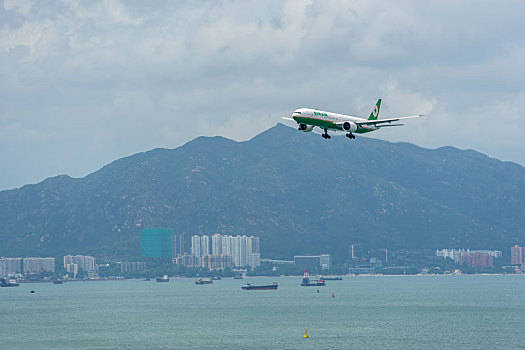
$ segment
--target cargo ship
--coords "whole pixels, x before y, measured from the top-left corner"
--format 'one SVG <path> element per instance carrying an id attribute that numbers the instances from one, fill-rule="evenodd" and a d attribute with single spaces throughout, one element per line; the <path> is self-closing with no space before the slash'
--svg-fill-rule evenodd
<path id="1" fill-rule="evenodd" d="M 315 280 L 310 281 L 308 270 L 309 269 L 305 269 L 305 271 L 302 282 L 300 285 L 303 286 L 325 286 L 326 284 L 324 280 L 323 279 Z"/>
<path id="2" fill-rule="evenodd" d="M 166 275 L 162 276 L 164 277 L 160 277 L 156 278 L 156 282 L 169 282 L 169 277 Z"/>
<path id="3" fill-rule="evenodd" d="M 241 290 L 275 290 L 278 288 L 278 284 L 275 282 L 274 282 L 270 285 L 252 285 L 249 283 L 244 284 L 241 288 L 243 289 Z"/>
<path id="4" fill-rule="evenodd" d="M 199 285 L 206 284 L 213 284 L 213 281 L 210 279 L 199 279 L 195 281 L 195 284 Z"/>

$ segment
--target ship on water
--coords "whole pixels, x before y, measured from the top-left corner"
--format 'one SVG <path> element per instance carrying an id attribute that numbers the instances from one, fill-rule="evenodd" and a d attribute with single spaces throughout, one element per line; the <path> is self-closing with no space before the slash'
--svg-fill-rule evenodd
<path id="1" fill-rule="evenodd" d="M 199 285 L 208 284 L 213 284 L 213 281 L 210 279 L 199 279 L 195 281 L 195 284 Z"/>
<path id="2" fill-rule="evenodd" d="M 270 285 L 253 285 L 249 283 L 244 284 L 241 288 L 243 290 L 275 290 L 278 288 L 278 284 L 275 282 L 274 282 Z"/>
<path id="3" fill-rule="evenodd" d="M 164 275 L 164 276 L 156 278 L 156 282 L 169 282 L 169 277 L 166 275 Z"/>
<path id="4" fill-rule="evenodd" d="M 305 271 L 302 282 L 300 285 L 303 286 L 324 286 L 326 285 L 325 280 L 321 279 L 317 280 L 310 280 L 308 269 L 305 269 Z"/>
<path id="5" fill-rule="evenodd" d="M 15 281 L 17 280 L 7 280 L 3 278 L 1 279 L 0 280 L 0 287 L 17 287 L 20 285 Z"/>
<path id="6" fill-rule="evenodd" d="M 320 278 L 326 281 L 338 281 L 342 280 L 342 277 L 322 277 Z"/>

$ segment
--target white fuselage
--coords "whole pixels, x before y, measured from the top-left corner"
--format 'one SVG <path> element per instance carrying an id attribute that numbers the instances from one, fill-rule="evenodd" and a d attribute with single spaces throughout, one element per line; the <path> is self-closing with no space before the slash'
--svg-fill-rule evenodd
<path id="1" fill-rule="evenodd" d="M 347 115 L 330 112 L 307 108 L 301 108 L 293 111 L 292 117 L 296 122 L 319 127 L 323 129 L 329 129 L 339 131 L 343 131 L 341 126 L 345 121 L 354 122 L 366 122 L 366 119 Z M 370 125 L 359 126 L 357 133 L 363 133 L 373 131 L 378 129 L 376 126 Z"/>

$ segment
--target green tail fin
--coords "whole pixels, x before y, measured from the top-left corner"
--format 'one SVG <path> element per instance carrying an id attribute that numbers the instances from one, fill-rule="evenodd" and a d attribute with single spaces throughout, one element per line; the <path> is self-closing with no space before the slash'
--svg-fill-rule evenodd
<path id="1" fill-rule="evenodd" d="M 381 103 L 381 99 L 378 99 L 378 100 L 373 110 L 369 116 L 368 120 L 377 120 L 379 113 Z"/>

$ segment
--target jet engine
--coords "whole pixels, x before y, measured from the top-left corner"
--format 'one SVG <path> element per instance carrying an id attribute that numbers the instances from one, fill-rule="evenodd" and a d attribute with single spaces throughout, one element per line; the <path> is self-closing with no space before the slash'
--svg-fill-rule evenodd
<path id="1" fill-rule="evenodd" d="M 305 124 L 300 123 L 302 124 L 299 124 L 298 130 L 304 132 L 311 132 L 313 130 L 313 126 Z"/>
<path id="2" fill-rule="evenodd" d="M 347 132 L 353 132 L 357 130 L 357 128 L 358 128 L 356 124 L 350 121 L 347 121 L 342 124 L 342 129 Z"/>

